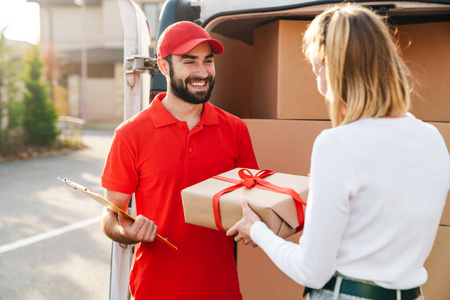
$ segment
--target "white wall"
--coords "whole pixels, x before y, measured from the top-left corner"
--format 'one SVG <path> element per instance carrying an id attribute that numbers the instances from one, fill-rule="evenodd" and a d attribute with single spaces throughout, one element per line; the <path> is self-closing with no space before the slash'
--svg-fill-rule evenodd
<path id="1" fill-rule="evenodd" d="M 103 31 L 103 46 L 106 48 L 123 48 L 123 35 L 122 22 L 118 2 L 117 0 L 103 0 L 103 6 L 102 15 L 103 23 L 102 21 Z"/>
<path id="2" fill-rule="evenodd" d="M 79 50 L 82 42 L 85 42 L 87 48 L 110 48 L 121 49 L 123 46 L 123 36 L 122 23 L 118 3 L 116 0 L 103 0 L 103 6 L 86 6 L 84 17 L 82 13 L 82 8 L 77 6 L 66 6 L 46 8 L 45 6 L 41 6 L 41 30 L 42 28 L 41 41 L 44 45 L 54 41 L 58 45 L 58 49 L 62 51 L 73 50 Z M 83 17 L 86 21 L 82 22 Z"/>
<path id="3" fill-rule="evenodd" d="M 101 46 L 102 27 L 102 12 L 101 7 L 90 7 L 86 9 L 85 18 L 86 22 L 82 22 L 83 19 L 80 7 L 73 7 L 55 7 L 48 9 L 42 7 L 42 43 L 47 44 L 54 41 L 57 45 L 59 50 L 63 51 L 68 50 L 79 50 L 82 42 L 85 42 L 87 48 L 95 48 Z"/>
<path id="4" fill-rule="evenodd" d="M 87 83 L 87 122 L 111 122 L 116 113 L 116 106 L 114 102 L 114 78 L 88 78 Z"/>

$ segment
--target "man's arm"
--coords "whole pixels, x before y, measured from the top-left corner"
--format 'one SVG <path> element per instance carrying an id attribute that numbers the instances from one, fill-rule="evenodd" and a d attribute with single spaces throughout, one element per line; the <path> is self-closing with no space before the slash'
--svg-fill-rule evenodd
<path id="1" fill-rule="evenodd" d="M 117 242 L 123 244 L 134 244 L 140 242 L 153 242 L 157 233 L 157 227 L 154 222 L 141 215 L 137 216 L 135 221 L 129 219 L 122 213 L 117 214 L 109 209 L 105 208 L 102 219 L 102 227 L 103 231 L 108 237 Z M 105 198 L 123 210 L 126 211 L 131 195 L 109 190 L 106 190 L 105 194 Z"/>

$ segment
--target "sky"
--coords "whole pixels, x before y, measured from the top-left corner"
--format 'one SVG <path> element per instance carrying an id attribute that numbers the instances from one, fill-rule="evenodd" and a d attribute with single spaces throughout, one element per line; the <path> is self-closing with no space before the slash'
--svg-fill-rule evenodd
<path id="1" fill-rule="evenodd" d="M 40 36 L 39 4 L 32 2 L 27 2 L 27 0 L 0 0 L 0 29 L 7 27 L 5 34 L 6 39 L 24 41 L 35 44 L 39 42 Z"/>

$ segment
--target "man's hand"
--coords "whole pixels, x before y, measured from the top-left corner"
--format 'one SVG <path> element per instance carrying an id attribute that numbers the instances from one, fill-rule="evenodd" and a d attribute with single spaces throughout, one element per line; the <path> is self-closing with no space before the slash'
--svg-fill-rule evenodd
<path id="1" fill-rule="evenodd" d="M 102 228 L 105 234 L 114 241 L 123 244 L 135 244 L 141 242 L 153 242 L 156 237 L 158 229 L 154 222 L 141 215 L 137 216 L 135 220 L 130 219 L 120 212 L 118 214 L 105 207 L 102 220 Z"/>
<path id="2" fill-rule="evenodd" d="M 226 234 L 229 236 L 235 235 L 235 241 L 238 242 L 242 241 L 246 245 L 250 244 L 254 247 L 258 247 L 252 240 L 250 236 L 250 229 L 252 225 L 256 222 L 261 220 L 257 214 L 253 212 L 253 211 L 249 206 L 247 201 L 242 195 L 241 200 L 241 206 L 243 210 L 243 218 L 237 222 L 234 226 L 229 229 Z"/>
<path id="3" fill-rule="evenodd" d="M 154 222 L 150 220 L 142 215 L 136 217 L 135 221 L 131 220 L 125 216 L 122 212 L 118 212 L 118 221 L 122 232 L 121 233 L 126 240 L 130 243 L 147 242 L 153 242 L 156 236 L 157 232 L 157 227 Z"/>
<path id="4" fill-rule="evenodd" d="M 122 213 L 117 214 L 111 210 L 105 208 L 102 220 L 102 228 L 104 232 L 108 237 L 117 242 L 123 244 L 135 244 L 141 242 L 151 242 L 155 239 L 158 229 L 154 222 L 141 215 L 137 216 L 136 220 L 134 221 L 128 218 Z M 106 189 L 105 192 L 105 198 L 118 207 L 126 211 L 129 202 L 132 195 Z"/>

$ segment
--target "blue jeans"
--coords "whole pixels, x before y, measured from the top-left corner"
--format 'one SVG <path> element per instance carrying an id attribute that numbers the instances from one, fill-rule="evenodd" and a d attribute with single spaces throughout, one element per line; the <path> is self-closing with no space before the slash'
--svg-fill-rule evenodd
<path id="1" fill-rule="evenodd" d="M 339 294 L 338 297 L 333 299 L 333 291 L 325 290 L 312 290 L 308 295 L 307 300 L 369 300 L 371 299 L 344 294 Z M 416 300 L 424 300 L 424 298 L 421 294 Z"/>

